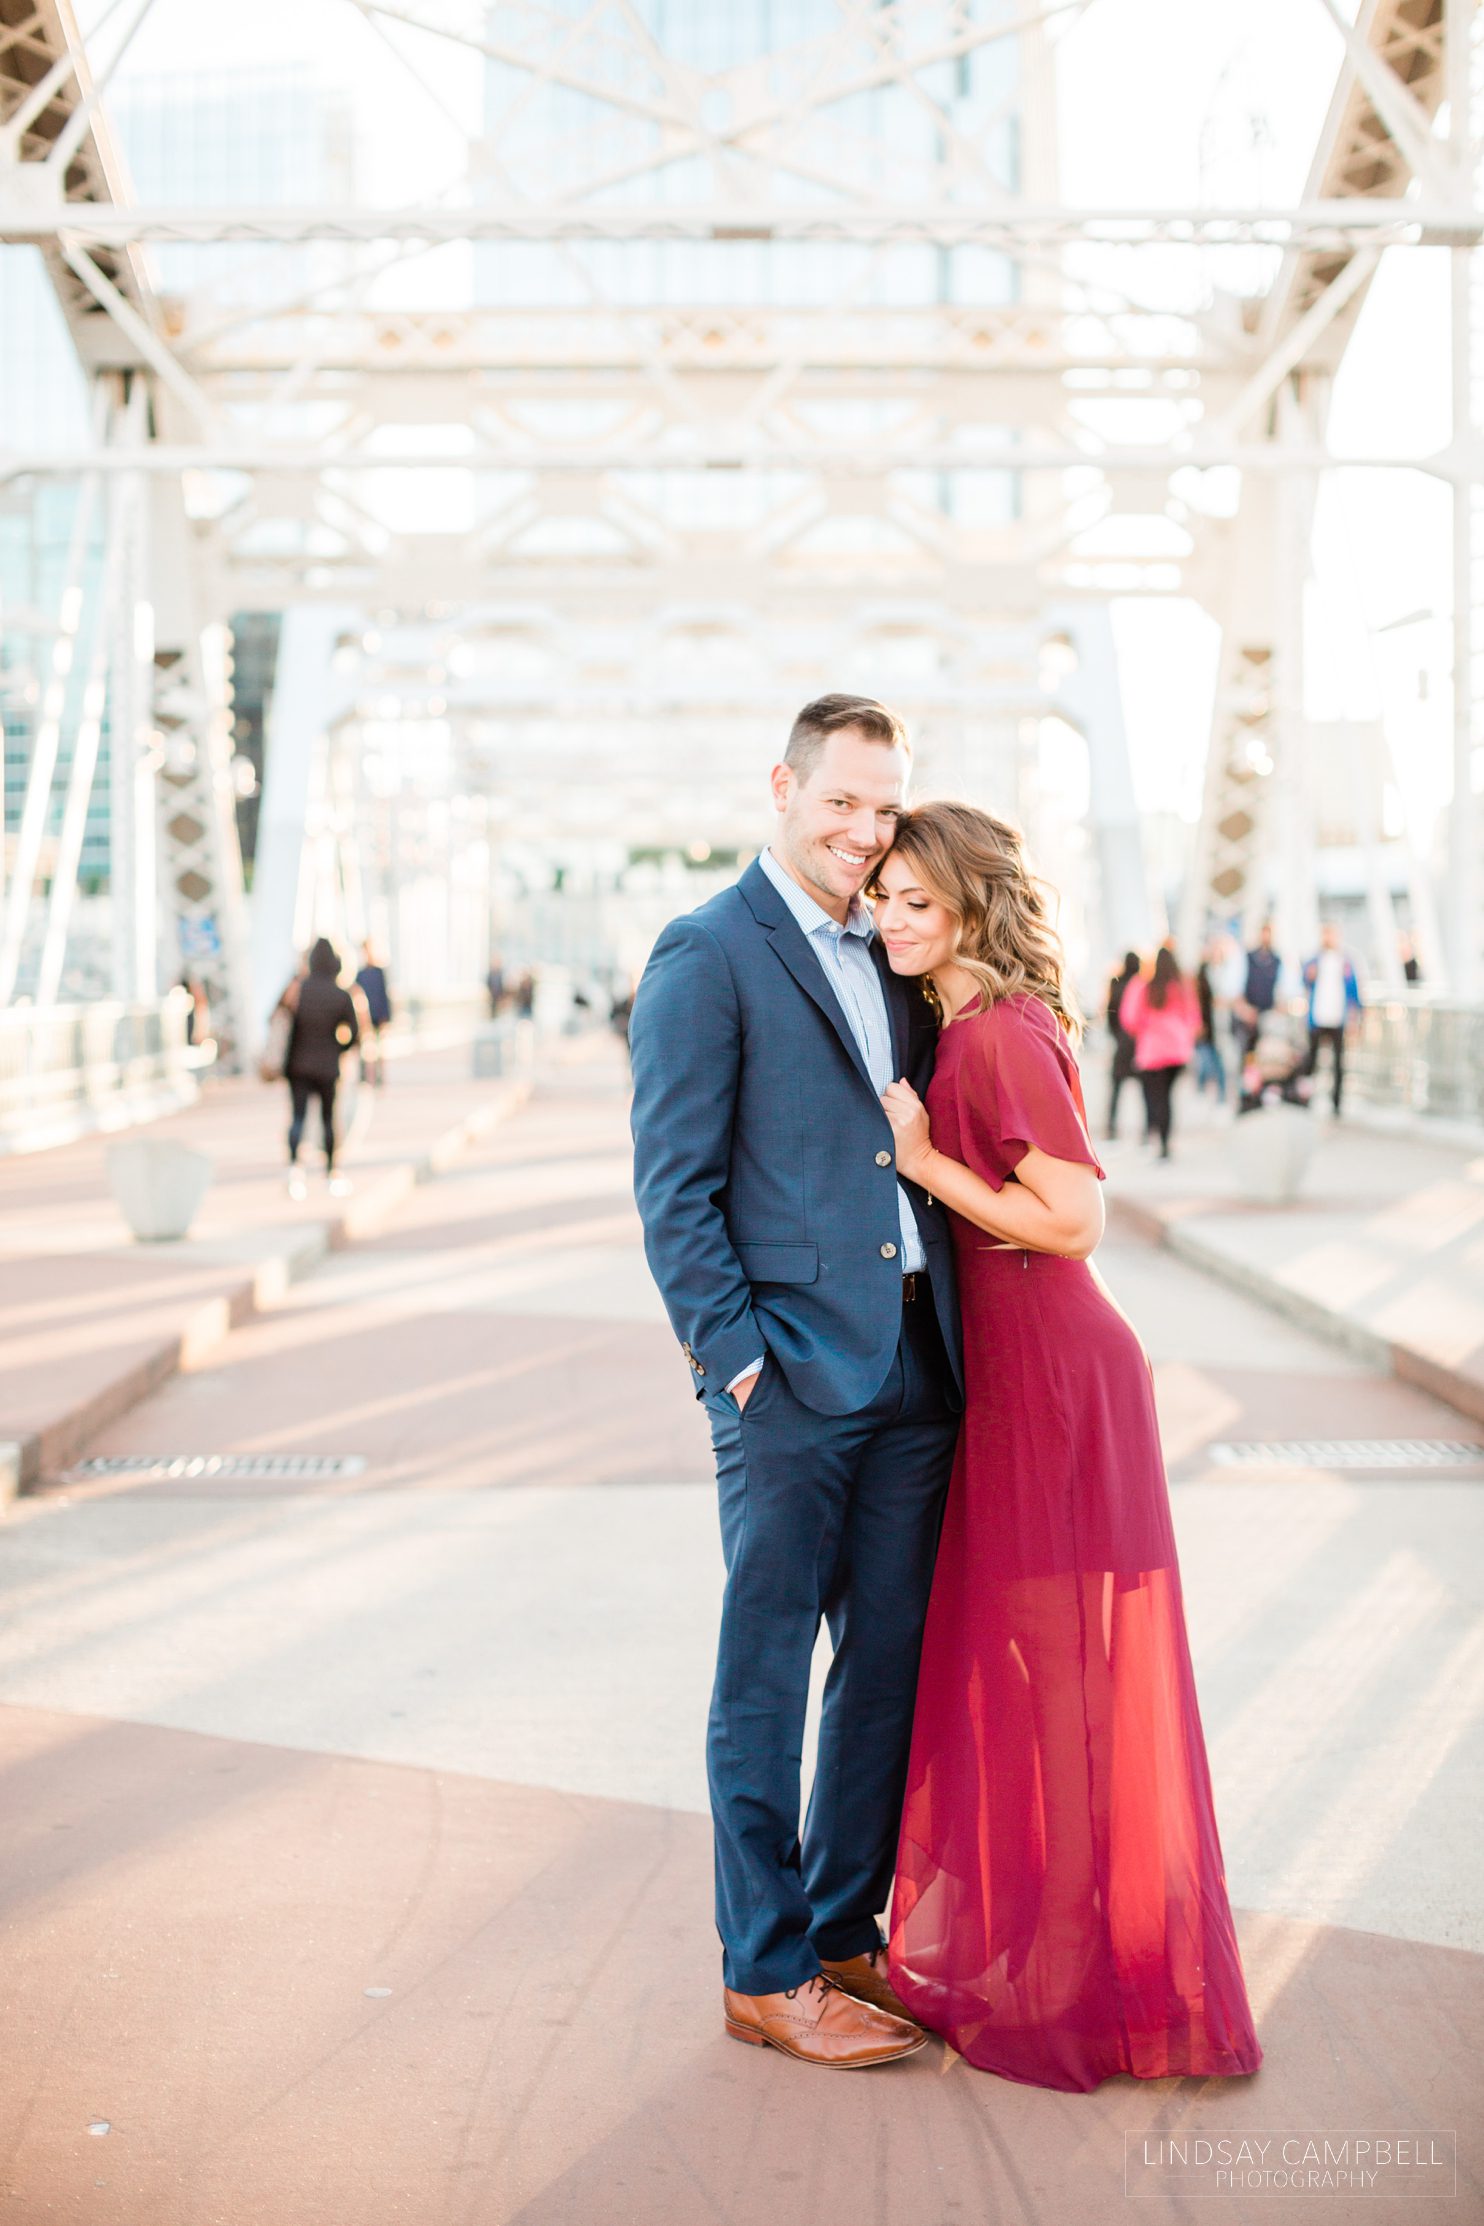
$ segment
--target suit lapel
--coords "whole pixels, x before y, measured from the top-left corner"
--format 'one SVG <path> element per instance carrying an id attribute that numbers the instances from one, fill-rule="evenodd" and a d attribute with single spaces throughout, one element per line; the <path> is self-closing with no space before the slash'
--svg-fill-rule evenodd
<path id="1" fill-rule="evenodd" d="M 844 1011 L 804 933 L 792 916 L 786 913 L 783 921 L 769 930 L 770 944 L 798 984 L 816 1005 L 833 1027 L 861 1079 L 875 1096 L 874 1088 Z"/>
<path id="2" fill-rule="evenodd" d="M 760 865 L 755 860 L 744 872 L 738 884 L 739 891 L 767 935 L 771 947 L 797 983 L 833 1028 L 858 1075 L 875 1099 L 876 1092 L 844 1012 L 806 935 Z"/>
<path id="3" fill-rule="evenodd" d="M 894 1078 L 905 1078 L 907 1069 L 909 1023 L 906 984 L 892 969 L 879 937 L 873 934 L 869 948 L 882 986 L 892 1039 Z"/>

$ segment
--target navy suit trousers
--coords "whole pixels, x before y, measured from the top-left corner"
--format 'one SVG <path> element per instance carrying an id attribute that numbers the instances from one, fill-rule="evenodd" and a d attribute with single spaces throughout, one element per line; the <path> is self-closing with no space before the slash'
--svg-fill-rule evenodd
<path id="1" fill-rule="evenodd" d="M 959 1424 L 954 1384 L 925 1277 L 918 1278 L 918 1298 L 903 1308 L 902 1334 L 886 1379 L 861 1412 L 830 1417 L 802 1405 L 771 1354 L 743 1411 L 729 1391 L 705 1392 L 716 1460 L 726 1582 L 706 1752 L 715 1837 L 716 1911 L 725 1985 L 749 1995 L 779 1991 L 808 1981 L 823 1958 L 840 1959 L 875 1949 L 891 1884 L 908 1757 L 918 1660 L 944 1500 Z M 815 1778 L 800 1844 L 799 1819 L 802 1756 L 811 1664 L 821 1619 L 827 1620 L 835 1652 L 825 1688 Z"/>

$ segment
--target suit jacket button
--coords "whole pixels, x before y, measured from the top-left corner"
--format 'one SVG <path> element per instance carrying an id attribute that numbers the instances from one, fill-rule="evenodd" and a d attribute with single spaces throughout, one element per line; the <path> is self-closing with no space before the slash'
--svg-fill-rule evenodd
<path id="1" fill-rule="evenodd" d="M 879 1150 L 875 1156 L 875 1162 L 880 1167 L 888 1167 L 892 1162 L 892 1154 L 885 1150 Z"/>
<path id="2" fill-rule="evenodd" d="M 881 1244 L 880 1255 L 883 1259 L 890 1260 L 896 1258 L 898 1249 L 895 1244 L 890 1242 Z"/>

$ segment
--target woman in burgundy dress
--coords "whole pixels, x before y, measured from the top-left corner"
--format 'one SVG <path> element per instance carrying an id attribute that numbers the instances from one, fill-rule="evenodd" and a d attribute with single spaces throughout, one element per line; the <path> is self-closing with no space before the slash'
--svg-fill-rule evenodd
<path id="1" fill-rule="evenodd" d="M 1076 1025 L 1058 944 L 1014 830 L 966 804 L 930 803 L 908 814 L 880 871 L 875 920 L 895 972 L 929 977 L 943 1029 L 925 1106 L 904 1082 L 887 1092 L 900 1170 L 950 1207 L 964 1324 L 968 1398 L 926 1623 L 893 1901 L 888 1968 L 901 2002 L 974 2064 L 1020 2082 L 1083 2091 L 1120 2072 L 1144 2078 L 1249 2074 L 1261 2063 L 1232 1923 L 1189 1652 L 1149 1365 L 1139 1340 L 1088 1260 L 1103 1228 L 1100 1182 L 1070 1040 Z"/>

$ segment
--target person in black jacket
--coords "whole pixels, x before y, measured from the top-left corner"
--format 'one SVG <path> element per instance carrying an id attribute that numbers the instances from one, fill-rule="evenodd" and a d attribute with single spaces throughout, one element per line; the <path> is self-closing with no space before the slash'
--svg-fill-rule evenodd
<path id="1" fill-rule="evenodd" d="M 1106 998 L 1105 1021 L 1112 1043 L 1109 1104 L 1106 1131 L 1108 1140 L 1116 1140 L 1118 1104 L 1123 1087 L 1134 1076 L 1134 1038 L 1119 1023 L 1119 1012 L 1124 992 L 1142 970 L 1142 962 L 1137 951 L 1128 950 L 1121 969 L 1110 978 Z"/>
<path id="2" fill-rule="evenodd" d="M 308 971 L 288 986 L 282 1001 L 294 1016 L 284 1067 L 291 1094 L 291 1121 L 288 1133 L 291 1195 L 303 1196 L 304 1186 L 296 1165 L 312 1096 L 319 1100 L 327 1177 L 334 1192 L 350 1187 L 335 1174 L 334 1108 L 342 1051 L 355 1047 L 362 1035 L 362 1001 L 340 984 L 341 958 L 327 938 L 320 937 L 309 954 Z"/>

